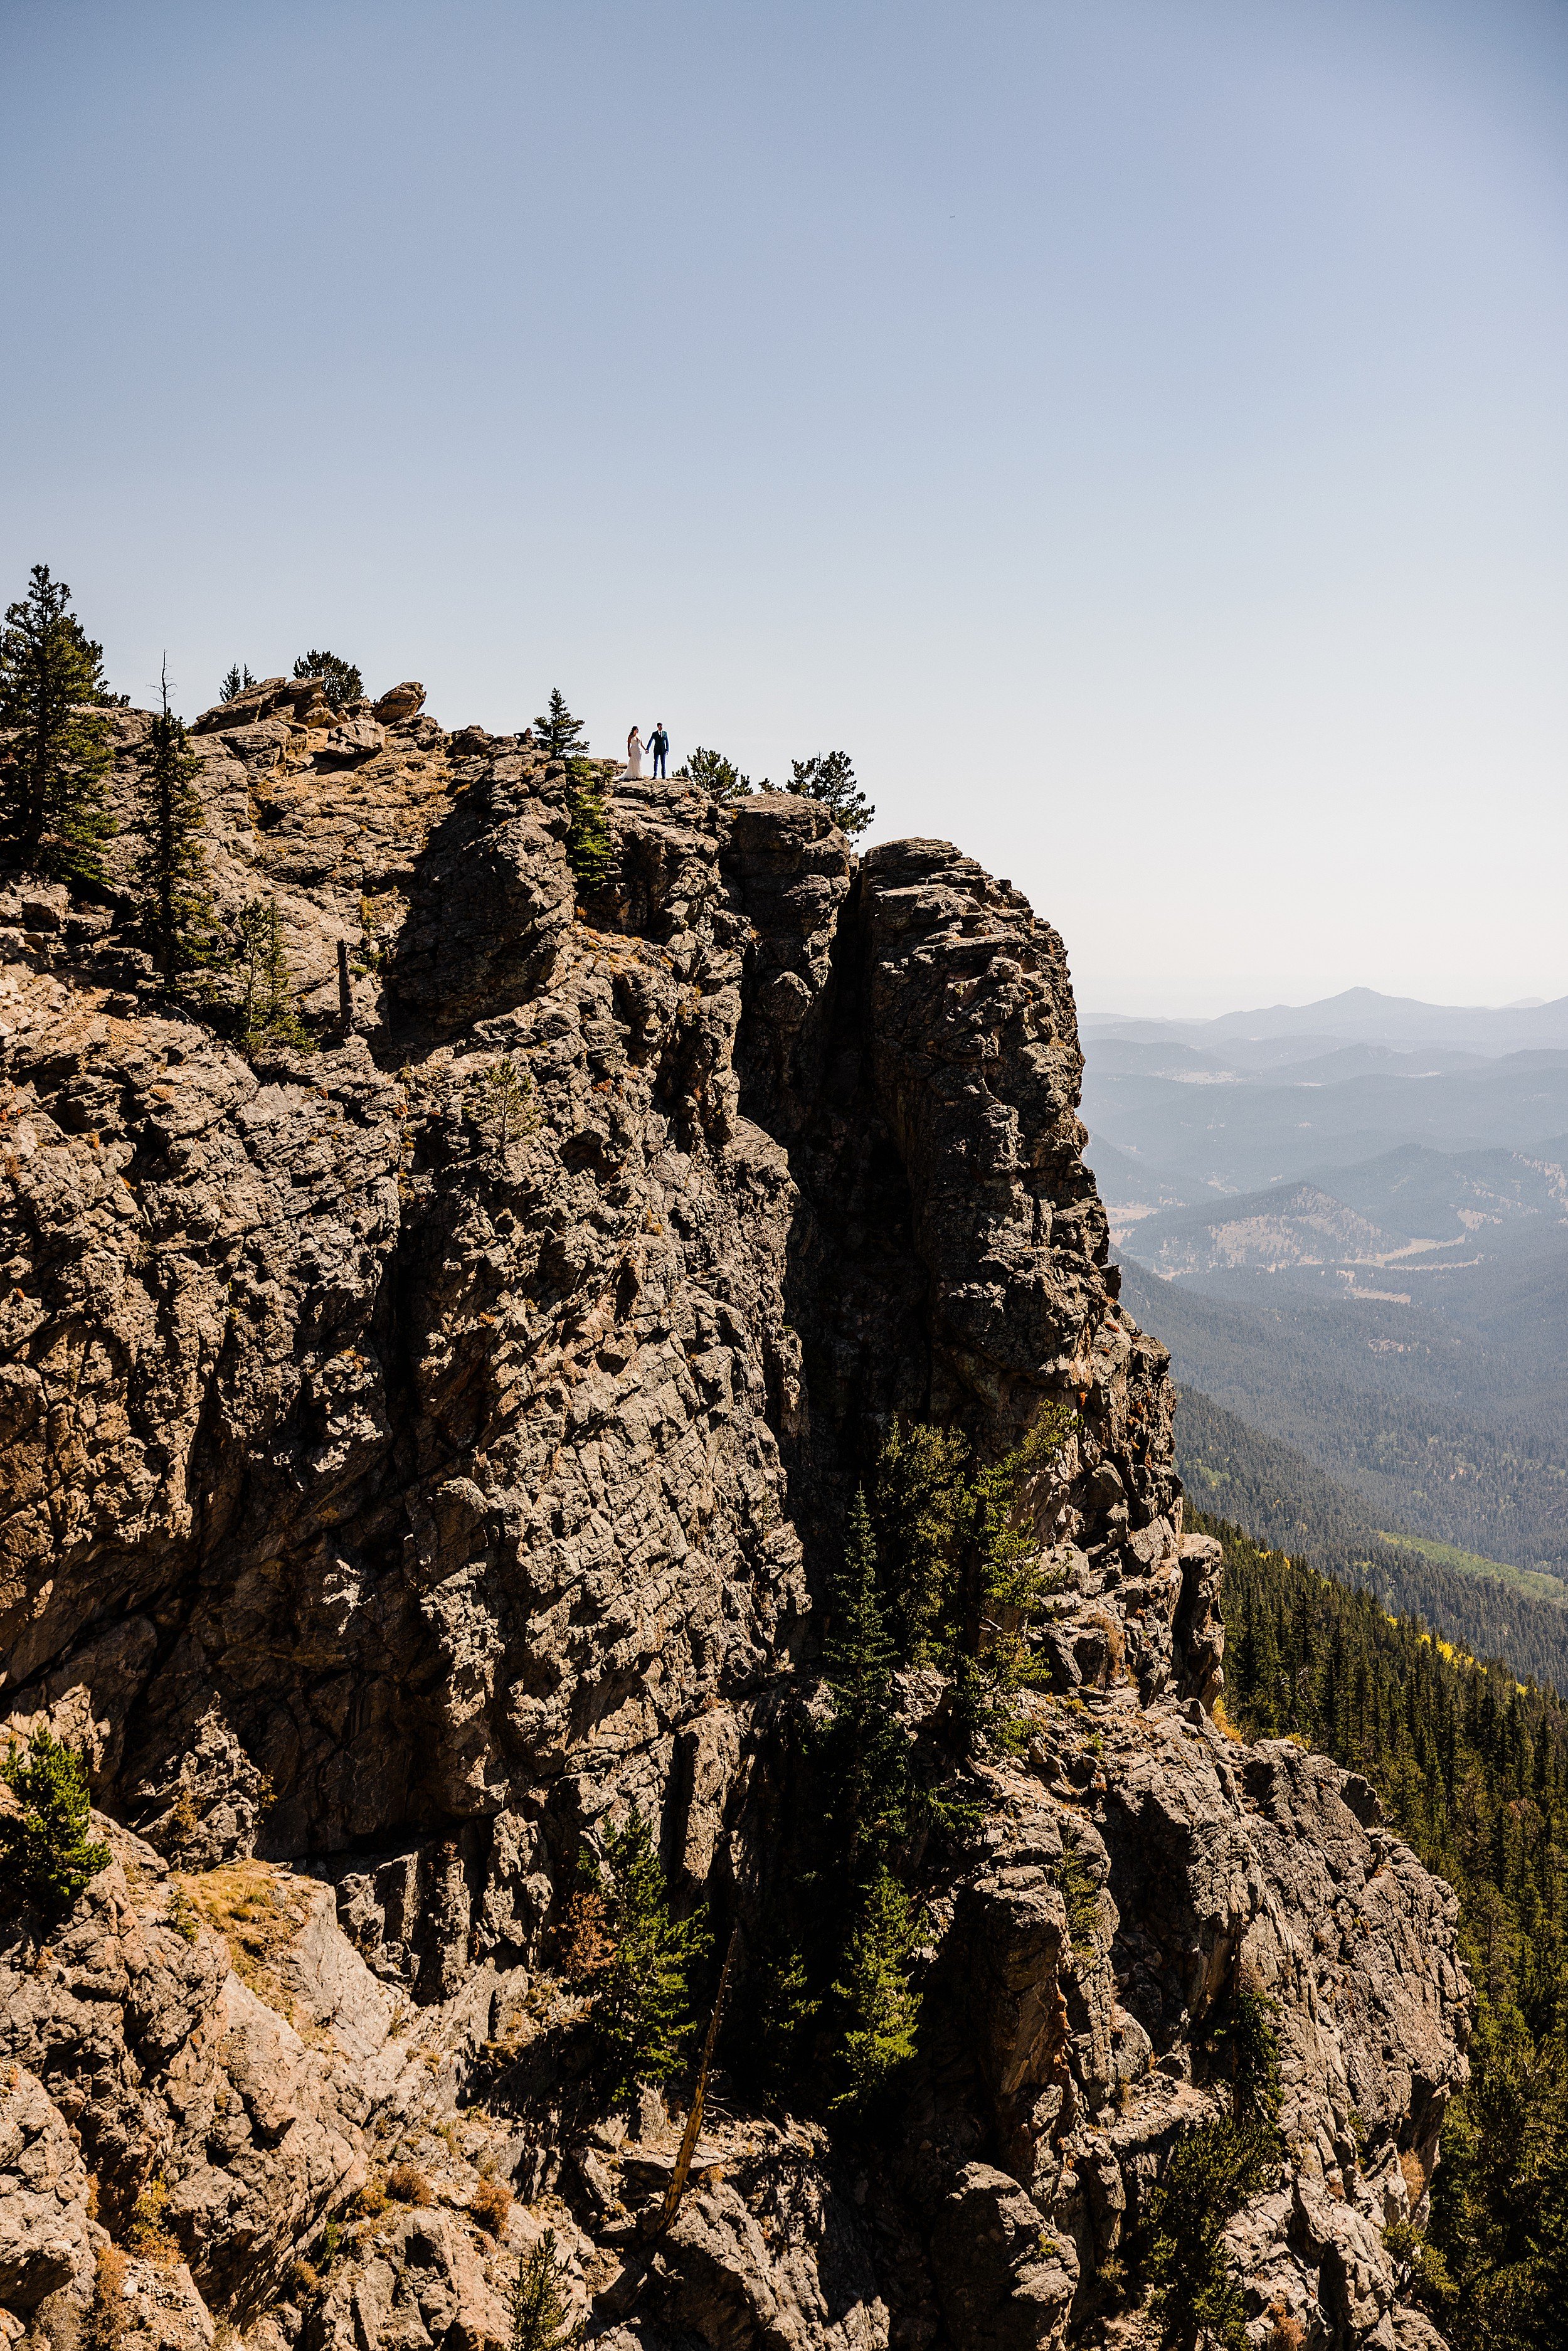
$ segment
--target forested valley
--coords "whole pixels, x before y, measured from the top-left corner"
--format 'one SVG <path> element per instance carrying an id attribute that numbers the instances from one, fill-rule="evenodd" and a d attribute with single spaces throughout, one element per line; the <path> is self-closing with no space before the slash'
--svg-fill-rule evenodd
<path id="1" fill-rule="evenodd" d="M 1374 1520 L 1363 1498 L 1328 1475 L 1291 1446 L 1249 1426 L 1197 1388 L 1177 1386 L 1176 1466 L 1192 1499 L 1211 1512 L 1247 1528 L 1258 1540 L 1279 1551 L 1310 1557 L 1318 1568 L 1371 1590 L 1385 1610 L 1412 1615 L 1478 1656 L 1506 1656 L 1517 1669 L 1562 1691 L 1568 1690 L 1568 1583 L 1557 1576 L 1475 1556 Z"/>
<path id="2" fill-rule="evenodd" d="M 1414 1615 L 1391 1616 L 1376 1594 L 1347 1586 L 1282 1553 L 1266 1551 L 1227 1521 L 1193 1515 L 1225 1547 L 1226 1700 L 1230 1723 L 1246 1739 L 1291 1737 L 1364 1773 L 1378 1792 L 1392 1825 L 1458 1893 L 1462 1945 L 1478 2001 L 1469 2085 L 1449 2114 L 1425 2232 L 1408 2234 L 1397 2249 L 1410 2269 L 1409 2291 L 1459 2351 L 1552 2351 L 1568 2341 L 1568 1714 L 1556 1692 L 1520 1679 L 1507 1663 L 1476 1660 L 1430 1635 Z"/>

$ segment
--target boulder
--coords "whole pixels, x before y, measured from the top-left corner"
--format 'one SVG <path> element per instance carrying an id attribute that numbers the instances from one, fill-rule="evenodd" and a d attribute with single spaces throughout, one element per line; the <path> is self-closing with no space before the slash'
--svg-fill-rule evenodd
<path id="1" fill-rule="evenodd" d="M 78 2147 L 61 2114 L 32 2072 L 12 2064 L 0 2070 L 0 2307 L 29 2313 L 47 2297 L 74 2283 L 85 2290 L 93 2272 L 92 2228 L 89 2218 L 89 2180 Z"/>
<path id="2" fill-rule="evenodd" d="M 1077 2283 L 1078 2262 L 1071 2243 L 1053 2233 L 1044 2215 L 1011 2176 L 979 2162 L 962 2170 L 937 2214 L 931 2236 L 931 2266 L 950 2339 L 968 2351 L 1040 2351 L 1061 2337 Z"/>

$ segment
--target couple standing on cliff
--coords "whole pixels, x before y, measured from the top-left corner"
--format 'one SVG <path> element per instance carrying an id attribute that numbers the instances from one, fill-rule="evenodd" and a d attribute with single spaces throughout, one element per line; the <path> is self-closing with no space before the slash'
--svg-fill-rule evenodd
<path id="1" fill-rule="evenodd" d="M 662 721 L 658 721 L 645 746 L 636 726 L 632 729 L 627 741 L 627 772 L 630 778 L 641 778 L 644 747 L 651 753 L 653 764 L 652 773 L 662 778 L 667 774 L 665 764 L 669 740 Z"/>

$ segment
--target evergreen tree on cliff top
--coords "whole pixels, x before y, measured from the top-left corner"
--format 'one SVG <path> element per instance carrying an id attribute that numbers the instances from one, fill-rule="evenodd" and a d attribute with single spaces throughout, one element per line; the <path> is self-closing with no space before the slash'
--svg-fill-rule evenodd
<path id="1" fill-rule="evenodd" d="M 363 693 L 361 674 L 357 666 L 330 652 L 313 649 L 295 661 L 292 674 L 297 680 L 313 677 L 320 679 L 325 698 L 335 712 L 342 712 L 350 703 L 360 698 Z"/>
<path id="2" fill-rule="evenodd" d="M 548 759 L 570 764 L 572 760 L 586 756 L 588 747 L 582 725 L 570 712 L 558 688 L 551 691 L 548 711 L 533 721 L 533 731 Z"/>
<path id="3" fill-rule="evenodd" d="M 723 802 L 751 795 L 753 788 L 749 777 L 738 770 L 735 763 L 716 749 L 698 746 L 675 771 L 676 779 L 688 781 Z"/>
<path id="4" fill-rule="evenodd" d="M 58 878 L 101 878 L 103 845 L 113 828 L 103 802 L 111 755 L 101 711 L 118 700 L 106 688 L 101 646 L 89 639 L 70 608 L 70 590 L 39 564 L 33 568 L 27 595 L 8 608 L 0 635 L 0 727 L 11 736 L 0 752 L 0 789 L 7 831 L 24 863 Z"/>
<path id="5" fill-rule="evenodd" d="M 841 750 L 792 762 L 790 791 L 816 801 L 824 808 L 841 831 L 852 840 L 866 830 L 874 818 L 875 810 L 857 786 L 849 755 Z"/>
<path id="6" fill-rule="evenodd" d="M 204 812 L 194 782 L 202 763 L 190 752 L 185 726 L 170 710 L 166 670 L 162 684 L 162 710 L 153 719 L 144 848 L 138 862 L 137 876 L 141 900 L 141 919 L 158 972 L 176 976 L 212 959 L 215 943 L 214 914 L 203 843 Z"/>
<path id="7" fill-rule="evenodd" d="M 614 853 L 602 796 L 594 784 L 592 769 L 587 766 L 588 747 L 582 725 L 570 710 L 559 689 L 552 689 L 547 712 L 535 718 L 532 730 L 549 764 L 565 768 L 570 788 L 569 803 L 570 829 L 564 848 L 581 898 L 589 901 L 601 891 L 613 871 Z"/>

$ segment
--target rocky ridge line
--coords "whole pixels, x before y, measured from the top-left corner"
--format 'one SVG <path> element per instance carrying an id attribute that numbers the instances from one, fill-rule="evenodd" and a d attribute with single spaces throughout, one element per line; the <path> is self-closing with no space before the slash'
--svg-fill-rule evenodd
<path id="1" fill-rule="evenodd" d="M 1052 2346 L 1099 2329 L 1137 2343 L 1116 2270 L 1175 2137 L 1220 2099 L 1205 2035 L 1241 1970 L 1281 2004 L 1288 2168 L 1228 2231 L 1259 2343 L 1420 2345 L 1382 2228 L 1420 2209 L 1466 2032 L 1451 1897 L 1380 1824 L 1369 1791 L 1285 1743 L 1240 1748 L 1210 1718 L 1222 1677 L 1215 1547 L 1182 1536 L 1164 1353 L 1122 1312 L 1076 1106 L 1081 1061 L 1064 950 L 1020 896 L 941 841 L 890 842 L 856 860 L 819 809 L 782 794 L 717 805 L 680 784 L 604 779 L 615 870 L 582 908 L 565 859 L 569 789 L 528 739 L 437 727 L 415 686 L 334 715 L 313 682 L 272 681 L 197 723 L 219 910 L 275 893 L 315 1052 L 245 1060 L 159 987 L 111 911 L 19 876 L 0 897 L 0 1170 L 6 1176 L 0 1598 L 6 1712 L 86 1744 L 116 1857 L 56 1932 L 14 1920 L 0 1943 L 12 2075 L 0 2107 L 0 2312 L 10 2336 L 63 2343 L 91 2298 L 107 2233 L 133 2248 L 125 2347 L 210 2341 L 215 2319 L 264 2344 L 501 2344 L 518 2252 L 553 2224 L 596 2330 L 616 2345 Z M 754 1923 L 775 1893 L 788 1840 L 787 1732 L 812 1688 L 812 1619 L 852 1489 L 894 1414 L 942 1418 L 996 1458 L 1051 1398 L 1073 1403 L 1078 1433 L 1033 1498 L 1037 1535 L 1065 1577 L 1025 1759 L 987 1766 L 985 1828 L 962 1865 L 932 1865 L 924 2040 L 903 2143 L 871 2159 L 810 2123 L 737 2108 L 711 2128 L 674 2229 L 648 2238 L 674 2151 L 668 2116 L 585 2113 L 552 1933 L 582 1843 L 634 1802 L 653 1818 L 683 1896 Z M 531 1089 L 504 1148 L 475 1121 L 485 1072 L 508 1057 Z M 130 855 L 148 714 L 115 715 L 120 860 Z M 941 1688 L 915 1675 L 903 1694 L 912 1739 L 942 1738 Z M 1093 1929 L 1075 1941 L 1061 1889 L 1066 1846 L 1093 1885 Z M 425 2175 L 432 2203 L 374 2207 L 397 2158 Z M 353 1032 L 339 1027 L 339 945 L 350 958 Z"/>

